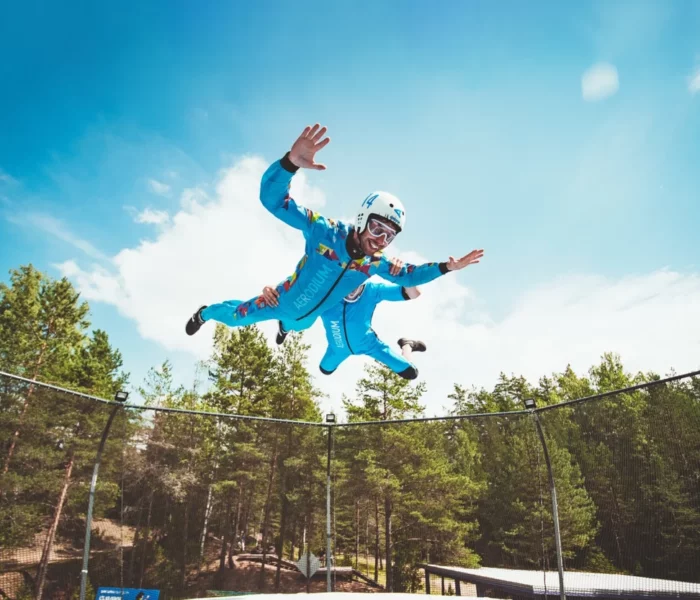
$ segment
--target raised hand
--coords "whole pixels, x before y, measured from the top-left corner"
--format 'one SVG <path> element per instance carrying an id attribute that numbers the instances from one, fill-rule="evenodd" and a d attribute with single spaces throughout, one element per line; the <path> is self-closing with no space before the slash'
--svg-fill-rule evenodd
<path id="1" fill-rule="evenodd" d="M 325 126 L 321 128 L 319 124 L 316 124 L 312 127 L 307 126 L 297 140 L 293 144 L 289 154 L 289 159 L 296 167 L 320 170 L 326 170 L 326 165 L 314 162 L 315 154 L 327 145 L 330 141 L 330 137 L 322 138 L 328 129 Z"/>
<path id="2" fill-rule="evenodd" d="M 450 271 L 460 270 L 470 265 L 479 263 L 484 254 L 484 250 L 481 249 L 473 251 L 459 259 L 456 259 L 450 255 L 447 265 L 447 269 Z"/>

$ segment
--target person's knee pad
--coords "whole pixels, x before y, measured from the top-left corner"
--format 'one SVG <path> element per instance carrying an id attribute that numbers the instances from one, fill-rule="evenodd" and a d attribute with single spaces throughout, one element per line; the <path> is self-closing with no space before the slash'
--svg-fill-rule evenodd
<path id="1" fill-rule="evenodd" d="M 334 373 L 335 369 L 330 371 L 325 370 L 322 366 L 319 365 L 319 368 L 321 372 L 325 375 L 329 375 L 333 373 Z"/>
<path id="2" fill-rule="evenodd" d="M 405 379 L 410 380 L 416 379 L 418 376 L 418 369 L 414 366 L 410 366 L 403 371 L 397 374 Z"/>

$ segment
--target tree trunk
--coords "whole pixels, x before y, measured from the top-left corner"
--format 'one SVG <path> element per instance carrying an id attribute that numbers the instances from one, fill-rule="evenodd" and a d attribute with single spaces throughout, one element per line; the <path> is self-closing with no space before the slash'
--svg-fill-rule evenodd
<path id="1" fill-rule="evenodd" d="M 260 542 L 262 546 L 262 541 L 263 529 L 265 521 L 265 517 L 266 503 L 264 502 L 260 507 L 260 511 L 259 518 L 257 521 L 256 531 L 260 536 Z"/>
<path id="2" fill-rule="evenodd" d="M 184 507 L 184 526 L 182 550 L 183 551 L 182 558 L 181 581 L 181 590 L 184 591 L 186 586 L 186 576 L 188 556 L 187 548 L 188 546 L 189 511 L 189 500 L 186 500 Z"/>
<path id="3" fill-rule="evenodd" d="M 253 510 L 253 500 L 255 485 L 251 485 L 245 505 L 244 512 L 244 518 L 242 531 L 244 542 L 248 535 L 250 519 L 250 515 Z"/>
<path id="4" fill-rule="evenodd" d="M 626 554 L 622 549 L 623 544 L 621 538 L 622 527 L 621 524 L 622 520 L 620 516 L 620 509 L 613 483 L 611 487 L 611 492 L 614 508 L 611 515 L 612 528 L 618 557 L 618 563 L 620 566 L 627 567 L 627 561 L 625 560 Z"/>
<path id="5" fill-rule="evenodd" d="M 228 560 L 229 568 L 234 569 L 235 564 L 233 560 L 233 555 L 237 540 L 238 534 L 240 527 L 241 518 L 240 516 L 243 509 L 243 495 L 245 488 L 245 483 L 241 484 L 237 506 L 236 516 L 233 530 L 231 544 L 229 549 Z M 245 551 L 245 538 L 247 530 L 247 523 L 245 524 L 246 529 L 241 538 L 241 549 Z M 253 485 L 251 487 L 250 501 L 252 502 Z"/>
<path id="6" fill-rule="evenodd" d="M 219 559 L 219 574 L 224 572 L 227 550 L 228 549 L 227 544 L 231 528 L 231 513 L 232 503 L 230 497 L 229 498 L 226 505 L 226 516 L 222 539 L 221 549 Z"/>
<path id="7" fill-rule="evenodd" d="M 265 589 L 265 572 L 267 553 L 267 538 L 271 505 L 272 493 L 277 457 L 277 444 L 278 440 L 275 436 L 272 455 L 270 462 L 270 472 L 268 480 L 268 484 L 265 504 L 264 509 L 264 515 L 262 527 L 262 545 L 263 553 L 260 580 L 261 590 Z"/>
<path id="8" fill-rule="evenodd" d="M 374 581 L 378 583 L 379 561 L 380 557 L 379 550 L 380 537 L 379 524 L 379 503 L 377 498 L 375 498 L 375 534 L 374 565 Z"/>
<path id="9" fill-rule="evenodd" d="M 65 470 L 64 480 L 59 500 L 54 513 L 54 517 L 44 544 L 38 570 L 35 591 L 35 596 L 37 600 L 41 600 L 47 572 L 49 560 L 53 545 L 56 533 L 71 481 L 72 472 L 74 464 L 74 453 L 71 451 Z"/>
<path id="10" fill-rule="evenodd" d="M 360 537 L 360 510 L 359 499 L 355 499 L 355 522 L 356 526 L 355 547 L 355 569 L 359 569 L 359 559 Z"/>
<path id="11" fill-rule="evenodd" d="M 306 512 L 304 516 L 302 534 L 302 540 L 300 545 L 299 560 L 306 556 L 308 561 L 308 555 L 311 551 L 311 543 L 312 535 L 311 537 L 312 523 L 311 505 L 309 501 L 306 507 Z M 310 578 L 306 578 L 306 592 L 310 594 Z"/>
<path id="12" fill-rule="evenodd" d="M 170 497 L 166 496 L 164 512 L 163 517 L 163 532 L 168 530 L 172 520 L 172 517 L 170 509 Z"/>
<path id="13" fill-rule="evenodd" d="M 281 505 L 280 529 L 278 544 L 276 546 L 277 555 L 278 559 L 275 577 L 275 592 L 279 592 L 281 573 L 281 562 L 283 558 L 285 537 L 287 525 L 287 519 L 289 507 L 286 494 L 288 474 L 284 467 L 285 458 L 291 456 L 293 445 L 292 429 L 288 429 L 286 449 L 280 461 L 279 469 L 281 481 L 280 495 Z M 292 393 L 292 408 L 293 406 L 294 396 Z"/>
<path id="14" fill-rule="evenodd" d="M 311 550 L 312 537 L 313 523 L 313 514 L 310 503 L 309 505 L 308 512 L 308 527 L 306 532 L 307 544 L 307 550 L 310 554 Z M 311 578 L 307 578 L 307 593 L 311 592 L 310 591 L 310 584 Z"/>
<path id="15" fill-rule="evenodd" d="M 296 510 L 293 514 L 293 517 L 291 529 L 292 533 L 290 558 L 294 562 L 294 552 L 296 544 L 297 538 L 297 521 Z"/>
<path id="16" fill-rule="evenodd" d="M 307 506 L 307 511 L 304 518 L 302 529 L 302 540 L 300 545 L 299 554 L 299 560 L 301 560 L 306 550 L 307 538 L 308 525 L 309 521 L 308 508 Z"/>
<path id="17" fill-rule="evenodd" d="M 385 547 L 386 558 L 385 562 L 386 576 L 386 591 L 390 593 L 393 592 L 392 554 L 392 532 L 391 528 L 392 520 L 392 505 L 391 500 L 387 497 L 385 500 Z"/>
<path id="18" fill-rule="evenodd" d="M 132 545 L 129 570 L 127 580 L 130 585 L 134 586 L 134 571 L 136 550 L 141 539 L 141 523 L 143 510 L 140 502 L 139 501 L 138 517 Z"/>
<path id="19" fill-rule="evenodd" d="M 369 514 L 369 505 L 367 502 L 365 505 L 365 523 L 366 527 L 365 536 L 365 572 L 368 578 L 369 576 L 369 537 L 370 533 L 369 524 L 370 519 Z"/>
<path id="20" fill-rule="evenodd" d="M 229 568 L 233 569 L 235 565 L 233 558 L 234 551 L 237 541 L 243 501 L 244 483 L 241 483 L 239 489 L 235 518 L 231 534 L 231 542 L 228 555 Z"/>
<path id="21" fill-rule="evenodd" d="M 288 503 L 283 489 L 281 501 L 282 507 L 280 523 L 280 527 L 279 540 L 276 547 L 278 559 L 275 577 L 275 593 L 279 593 L 281 578 L 281 561 L 283 557 L 288 507 Z"/>
<path id="22" fill-rule="evenodd" d="M 223 587 L 223 583 L 228 539 L 230 534 L 232 502 L 231 496 L 228 496 L 225 504 L 224 517 L 224 523 L 222 529 L 222 534 L 221 547 L 219 555 L 219 565 L 214 575 L 213 583 L 215 587 L 219 588 Z"/>
<path id="23" fill-rule="evenodd" d="M 201 571 L 201 567 L 204 560 L 204 556 L 205 544 L 209 520 L 213 506 L 212 495 L 213 484 L 210 484 L 208 488 L 208 494 L 202 531 L 200 539 L 200 551 L 198 572 Z"/>
<path id="24" fill-rule="evenodd" d="M 150 532 L 152 511 L 154 494 L 152 490 L 150 493 L 147 517 L 146 533 L 144 537 L 143 552 L 142 550 L 141 560 L 139 582 L 138 588 L 142 588 L 145 569 L 146 557 L 150 541 Z"/>

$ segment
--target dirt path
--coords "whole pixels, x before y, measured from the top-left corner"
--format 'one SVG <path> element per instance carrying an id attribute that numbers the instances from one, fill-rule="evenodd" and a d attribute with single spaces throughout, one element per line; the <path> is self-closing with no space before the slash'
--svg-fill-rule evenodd
<path id="1" fill-rule="evenodd" d="M 93 520 L 93 538 L 95 542 L 92 547 L 94 552 L 105 552 L 116 551 L 122 543 L 125 548 L 131 547 L 133 543 L 134 529 L 106 519 Z M 4 570 L 21 569 L 29 568 L 38 564 L 41 558 L 42 548 L 47 533 L 43 531 L 35 535 L 34 542 L 31 546 L 0 550 L 0 569 Z M 63 562 L 82 558 L 82 543 L 79 548 L 58 539 L 53 545 L 49 559 L 49 563 Z"/>
<path id="2" fill-rule="evenodd" d="M 216 587 L 222 591 L 237 592 L 275 592 L 274 588 L 276 569 L 276 565 L 266 565 L 265 571 L 264 586 L 260 588 L 260 580 L 261 564 L 245 560 L 239 560 L 234 555 L 234 569 L 227 568 L 221 585 Z M 291 571 L 283 568 L 281 572 L 280 587 L 279 593 L 302 593 L 306 591 L 306 580 L 302 574 L 296 571 Z M 338 592 L 375 593 L 381 590 L 372 587 L 365 583 L 335 578 L 334 590 Z M 213 590 L 213 578 L 218 566 L 218 561 L 214 560 L 208 566 L 206 573 L 202 572 L 195 586 L 194 592 L 203 594 L 208 590 Z M 323 592 L 327 591 L 326 579 L 313 578 L 309 587 L 312 592 Z"/>

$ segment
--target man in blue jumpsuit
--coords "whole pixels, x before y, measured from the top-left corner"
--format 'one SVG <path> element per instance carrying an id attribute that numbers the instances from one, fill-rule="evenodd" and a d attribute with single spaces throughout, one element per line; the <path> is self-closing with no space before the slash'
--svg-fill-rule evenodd
<path id="1" fill-rule="evenodd" d="M 316 125 L 305 129 L 286 154 L 267 169 L 262 178 L 260 196 L 262 204 L 279 219 L 302 232 L 305 239 L 305 253 L 292 274 L 277 287 L 279 302 L 277 306 L 270 306 L 261 295 L 245 301 L 235 300 L 200 307 L 186 323 L 187 335 L 195 334 L 206 321 L 214 320 L 232 327 L 244 326 L 271 319 L 279 320 L 282 331 L 308 329 L 323 311 L 337 304 L 348 294 L 374 274 L 405 286 L 414 286 L 427 283 L 448 272 L 465 268 L 474 254 L 440 263 L 433 262 L 420 265 L 405 264 L 399 268 L 397 264 L 383 255 L 383 251 L 403 228 L 405 223 L 405 210 L 399 199 L 385 192 L 375 192 L 367 196 L 360 207 L 355 225 L 326 218 L 297 204 L 289 193 L 292 178 L 299 168 L 324 170 L 326 166 L 315 162 L 315 156 L 331 139 L 324 136 L 327 128 Z"/>
<path id="2" fill-rule="evenodd" d="M 383 364 L 405 379 L 415 379 L 418 375 L 418 370 L 409 359 L 413 351 L 425 351 L 427 346 L 421 341 L 402 338 L 397 341 L 403 353 L 399 354 L 377 336 L 372 326 L 372 318 L 377 305 L 383 301 L 393 302 L 414 299 L 421 295 L 417 287 L 408 287 L 371 281 L 361 285 L 339 303 L 324 312 L 321 316 L 327 338 L 328 346 L 319 366 L 322 374 L 331 375 L 350 355 L 367 355 Z M 275 305 L 278 297 L 276 289 L 271 287 L 264 287 L 263 295 L 269 304 Z M 277 337 L 277 344 L 283 344 L 286 334 L 279 333 Z"/>

